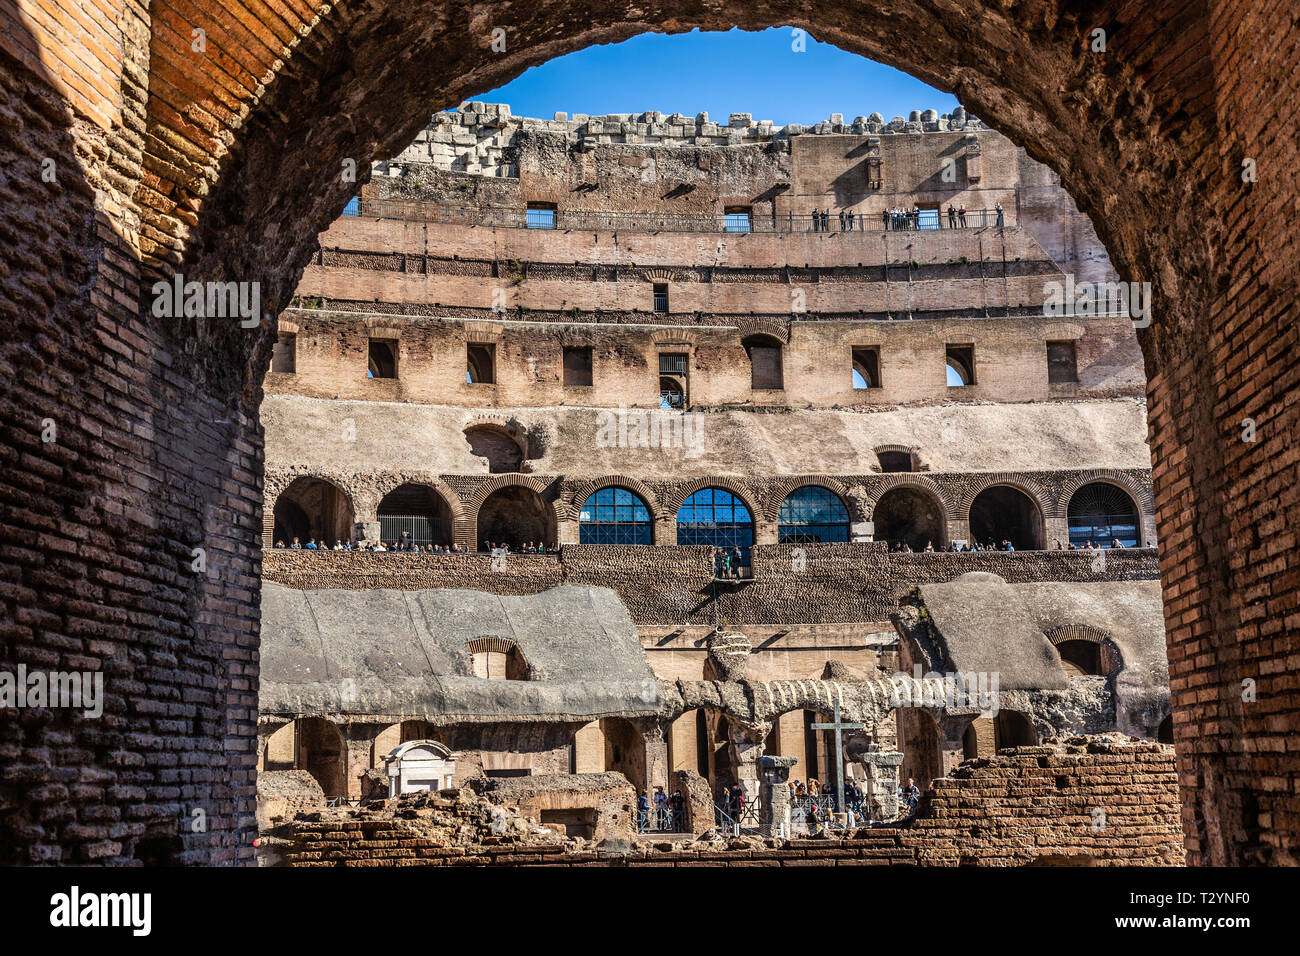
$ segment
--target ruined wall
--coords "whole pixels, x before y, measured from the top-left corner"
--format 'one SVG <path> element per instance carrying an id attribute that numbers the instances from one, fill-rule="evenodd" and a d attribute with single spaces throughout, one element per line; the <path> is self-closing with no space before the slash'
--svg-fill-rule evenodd
<path id="1" fill-rule="evenodd" d="M 41 544 L 6 552 L 6 663 L 29 658 L 57 668 L 102 667 L 121 680 L 122 717 L 92 726 L 64 715 L 38 726 L 4 714 L 0 730 L 13 771 L 1 794 L 9 861 L 130 861 L 146 829 L 173 840 L 177 797 L 210 806 L 208 834 L 185 834 L 177 861 L 231 862 L 251 859 L 259 482 L 258 382 L 268 362 L 274 329 L 152 317 L 139 294 L 164 272 L 202 281 L 262 281 L 262 302 L 272 315 L 284 308 L 321 229 L 340 213 L 354 187 L 338 176 L 344 157 L 368 164 L 401 149 L 427 122 L 428 102 L 454 102 L 505 82 L 541 58 L 655 29 L 799 26 L 857 53 L 881 58 L 961 97 L 1051 166 L 1098 225 L 1121 276 L 1153 282 L 1161 311 L 1141 337 L 1150 378 L 1152 445 L 1187 842 L 1196 863 L 1292 862 L 1300 823 L 1294 810 L 1296 759 L 1295 584 L 1287 529 L 1297 526 L 1296 372 L 1297 299 L 1289 294 L 1300 242 L 1284 211 L 1295 197 L 1289 176 L 1297 145 L 1273 105 L 1300 97 L 1300 40 L 1286 0 L 1161 2 L 1140 18 L 1119 2 L 998 8 L 971 1 L 941 10 L 912 3 L 865 11 L 859 3 L 804 6 L 652 0 L 635 9 L 539 2 L 498 11 L 511 51 L 499 56 L 464 5 L 383 3 L 271 13 L 198 0 L 186 9 L 108 2 L 99 18 L 59 0 L 42 8 L 3 6 L 4 185 L 5 349 L 3 454 L 11 466 L 9 541 Z M 182 576 L 201 540 L 218 575 L 200 586 Z M 1106 55 L 1079 55 L 1096 24 L 1112 27 Z M 211 55 L 196 57 L 184 39 L 196 22 L 207 26 Z M 82 773 L 104 783 L 72 792 L 54 779 Z M 45 418 L 61 423 L 59 443 L 38 441 Z M 61 186 L 41 178 L 43 159 L 55 159 Z M 184 726 L 157 716 L 176 705 L 186 712 Z M 1244 417 L 1261 426 L 1251 442 L 1241 440 Z M 1257 680 L 1257 698 L 1242 701 L 1243 678 Z"/>
<path id="2" fill-rule="evenodd" d="M 716 619 L 732 624 L 878 623 L 887 620 L 903 595 L 917 584 L 950 580 L 969 571 L 991 571 L 1011 583 L 1037 581 L 1149 580 L 1155 576 L 1155 553 L 1147 549 L 1109 551 L 1104 570 L 1093 570 L 1093 556 L 1083 552 L 984 552 L 965 554 L 891 554 L 867 545 L 805 545 L 806 569 L 796 573 L 791 570 L 790 544 L 754 547 L 755 581 L 714 585 L 710 549 L 705 547 L 569 546 L 558 556 L 510 555 L 503 571 L 494 571 L 490 554 L 446 555 L 272 550 L 264 553 L 263 570 L 267 579 L 293 588 L 394 589 L 466 588 L 504 594 L 533 594 L 562 583 L 615 589 L 637 625 L 672 623 L 714 624 Z"/>
<path id="3" fill-rule="evenodd" d="M 843 840 L 815 839 L 786 841 L 685 844 L 665 852 L 642 843 L 627 854 L 602 853 L 592 846 L 553 844 L 436 846 L 396 818 L 319 822 L 305 818 L 284 829 L 283 864 L 290 866 L 445 866 L 534 865 L 581 866 L 854 866 L 865 865 L 974 866 L 1065 865 L 1178 866 L 1185 860 L 1171 747 L 1108 735 L 1014 750 L 963 764 L 950 777 L 937 780 L 934 794 L 924 799 L 910 827 L 858 830 Z"/>

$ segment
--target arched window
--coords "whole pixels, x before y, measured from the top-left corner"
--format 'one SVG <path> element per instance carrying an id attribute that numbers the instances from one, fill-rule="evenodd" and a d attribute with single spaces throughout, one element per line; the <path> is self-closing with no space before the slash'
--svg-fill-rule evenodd
<path id="1" fill-rule="evenodd" d="M 514 642 L 507 639 L 496 637 L 471 639 L 465 646 L 471 656 L 473 676 L 481 679 L 522 681 L 527 679 L 528 667 L 522 653 Z"/>
<path id="2" fill-rule="evenodd" d="M 676 515 L 677 541 L 678 545 L 706 545 L 718 548 L 740 547 L 742 555 L 741 566 L 749 564 L 749 551 L 754 541 L 753 517 L 748 507 L 730 491 L 717 488 L 705 488 L 687 497 Z"/>
<path id="3" fill-rule="evenodd" d="M 1138 547 L 1140 543 L 1139 525 L 1137 509 L 1129 495 L 1114 485 L 1104 482 L 1094 482 L 1083 486 L 1074 492 L 1068 506 L 1068 524 L 1070 545 L 1085 548 L 1090 541 L 1097 547 L 1111 547 L 1116 539 L 1125 547 Z"/>
<path id="4" fill-rule="evenodd" d="M 648 545 L 653 543 L 652 523 L 648 507 L 642 499 L 631 491 L 617 487 L 606 487 L 598 490 L 587 498 L 580 511 L 580 544 L 631 544 Z"/>
<path id="5" fill-rule="evenodd" d="M 778 517 L 778 538 L 781 543 L 845 542 L 850 540 L 848 511 L 840 498 L 828 489 L 818 486 L 802 486 L 786 497 L 780 507 Z"/>

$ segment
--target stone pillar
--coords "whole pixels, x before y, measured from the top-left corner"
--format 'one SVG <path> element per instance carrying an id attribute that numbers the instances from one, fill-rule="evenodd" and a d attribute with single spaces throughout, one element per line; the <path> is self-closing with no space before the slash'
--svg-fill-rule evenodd
<path id="1" fill-rule="evenodd" d="M 1053 517 L 1044 518 L 1044 550 L 1055 550 L 1059 541 L 1062 550 L 1069 550 L 1068 520 L 1065 516 Z"/>
<path id="2" fill-rule="evenodd" d="M 748 800 L 752 801 L 759 792 L 761 775 L 758 763 L 763 754 L 764 741 L 770 729 L 770 725 L 765 723 L 746 728 L 729 722 L 729 739 L 728 744 L 731 750 L 732 766 L 736 780 L 741 784 Z"/>
<path id="3" fill-rule="evenodd" d="M 345 744 L 344 771 L 348 798 L 352 800 L 360 799 L 362 795 L 361 777 L 372 767 L 372 755 L 374 741 L 388 724 L 349 723 L 338 727 Z"/>
<path id="4" fill-rule="evenodd" d="M 903 753 L 886 751 L 869 751 L 855 754 L 856 761 L 863 770 L 865 778 L 863 782 L 864 802 L 872 819 L 889 822 L 899 817 L 898 793 L 900 770 L 903 759 Z"/>
<path id="5" fill-rule="evenodd" d="M 380 522 L 376 520 L 365 522 L 359 521 L 354 523 L 353 530 L 353 540 L 355 544 L 374 543 L 380 541 Z"/>
<path id="6" fill-rule="evenodd" d="M 789 781 L 791 768 L 797 763 L 797 758 L 782 756 L 765 756 L 761 757 L 759 763 L 762 773 L 762 801 L 759 820 L 760 834 L 766 837 L 789 836 L 791 832 L 791 799 Z"/>
<path id="7" fill-rule="evenodd" d="M 662 787 L 668 793 L 669 773 L 668 748 L 664 725 L 658 722 L 645 722 L 639 728 L 644 739 L 647 794 L 652 797 L 655 787 Z"/>
<path id="8" fill-rule="evenodd" d="M 684 800 L 686 819 L 684 825 L 697 836 L 715 827 L 715 806 L 709 782 L 694 770 L 677 770 L 673 775 L 675 782 L 674 788 L 680 791 Z"/>

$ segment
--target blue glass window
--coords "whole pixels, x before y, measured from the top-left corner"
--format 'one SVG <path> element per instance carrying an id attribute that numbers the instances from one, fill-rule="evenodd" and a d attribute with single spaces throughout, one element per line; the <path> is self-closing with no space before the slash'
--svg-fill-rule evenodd
<path id="1" fill-rule="evenodd" d="M 841 499 L 828 489 L 818 486 L 804 486 L 793 491 L 782 503 L 778 516 L 778 538 L 781 543 L 845 542 L 850 541 L 849 514 Z"/>
<path id="2" fill-rule="evenodd" d="M 619 487 L 606 487 L 598 490 L 587 498 L 580 512 L 580 544 L 653 544 L 653 535 L 651 517 L 645 502 L 635 493 Z"/>

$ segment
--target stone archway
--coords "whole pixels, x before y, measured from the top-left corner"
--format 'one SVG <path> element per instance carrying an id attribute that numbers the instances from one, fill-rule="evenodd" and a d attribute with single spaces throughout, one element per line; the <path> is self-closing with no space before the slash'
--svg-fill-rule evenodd
<path id="1" fill-rule="evenodd" d="M 55 526 L 72 539 L 108 542 L 97 563 L 168 593 L 154 614 L 157 640 L 181 653 L 175 672 L 212 675 L 200 705 L 231 715 L 183 741 L 209 758 L 212 777 L 208 834 L 185 836 L 186 847 L 213 862 L 251 861 L 252 769 L 240 763 L 253 732 L 256 686 L 240 648 L 256 643 L 256 526 L 228 516 L 259 514 L 258 381 L 270 362 L 276 312 L 287 302 L 319 230 L 339 213 L 355 188 L 339 171 L 397 150 L 424 124 L 430 102 L 456 102 L 563 52 L 657 28 L 793 25 L 957 93 L 969 108 L 1051 166 L 1094 223 L 1122 277 L 1154 283 L 1155 323 L 1140 334 L 1148 364 L 1155 497 L 1168 616 L 1174 704 L 1188 724 L 1216 728 L 1178 743 L 1191 860 L 1223 864 L 1295 859 L 1298 826 L 1279 811 L 1277 792 L 1256 785 L 1252 753 L 1274 752 L 1269 773 L 1295 781 L 1300 764 L 1277 717 L 1300 709 L 1283 669 L 1254 666 L 1294 654 L 1295 640 L 1261 632 L 1240 595 L 1266 592 L 1270 619 L 1295 613 L 1297 584 L 1282 580 L 1264 548 L 1234 548 L 1233 536 L 1299 523 L 1300 496 L 1252 497 L 1258 486 L 1296 487 L 1291 439 L 1300 421 L 1293 379 L 1271 374 L 1263 356 L 1295 351 L 1300 305 L 1287 292 L 1300 255 L 1300 240 L 1275 211 L 1291 202 L 1289 177 L 1241 171 L 1290 169 L 1297 147 L 1271 112 L 1256 108 L 1264 86 L 1275 103 L 1300 99 L 1300 26 L 1279 24 L 1262 2 L 1216 0 L 1135 21 L 1118 0 L 1100 0 L 1085 14 L 1065 0 L 1009 8 L 975 0 L 868 7 L 842 0 L 809 8 L 788 0 L 757 7 L 737 0 L 650 0 L 628 21 L 623 8 L 542 1 L 508 8 L 381 1 L 230 16 L 220 0 L 195 0 L 185 19 L 207 24 L 211 55 L 192 57 L 175 42 L 177 13 L 166 4 L 124 10 L 79 34 L 67 17 L 49 33 L 17 13 L 0 45 L 2 98 L 23 122 L 0 150 L 17 216 L 3 246 L 9 273 L 0 306 L 12 321 L 0 400 L 16 430 L 3 439 L 31 490 L 32 521 L 19 517 L 15 536 Z M 266 322 L 252 335 L 237 323 L 153 317 L 147 303 L 152 283 L 183 273 L 186 281 L 257 281 Z M 202 582 L 177 589 L 172 551 L 201 546 L 239 588 Z M 170 790 L 165 752 L 137 745 L 145 804 L 165 808 Z M 123 591 L 88 613 L 96 626 L 138 611 L 135 591 Z M 43 64 L 57 61 L 96 73 L 94 84 L 57 81 Z M 1237 681 L 1244 665 L 1261 673 L 1257 707 L 1243 706 Z M 180 689 L 158 685 L 129 695 L 142 712 Z M 106 48 L 132 64 L 130 82 L 95 55 Z M 100 568 L 67 571 L 69 602 Z M 0 809 L 27 814 L 35 779 Z M 59 187 L 41 176 L 41 157 L 61 157 Z M 1099 27 L 1109 35 L 1106 55 L 1090 55 L 1089 35 Z M 83 847 L 73 839 L 54 853 L 76 862 Z M 101 416 L 104 393 L 119 395 L 110 423 Z M 122 390 L 118 355 L 140 384 Z M 507 53 L 492 51 L 495 28 L 508 36 Z M 50 421 L 60 429 L 59 442 L 41 441 Z M 1249 258 L 1259 266 L 1244 278 L 1235 264 Z M 219 618 L 220 634 L 197 635 Z M 1226 569 L 1218 555 L 1244 555 Z M 1252 440 L 1237 441 L 1248 418 Z"/>

